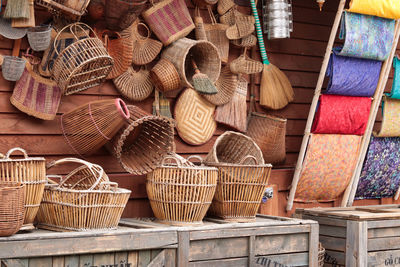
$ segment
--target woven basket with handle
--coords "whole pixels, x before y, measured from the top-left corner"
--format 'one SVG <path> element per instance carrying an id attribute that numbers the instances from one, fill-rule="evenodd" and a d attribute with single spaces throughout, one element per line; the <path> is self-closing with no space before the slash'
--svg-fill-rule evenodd
<path id="1" fill-rule="evenodd" d="M 147 175 L 146 189 L 152 209 L 156 217 L 160 222 L 173 225 L 181 226 L 193 224 L 202 224 L 202 221 L 212 201 L 217 183 L 217 179 L 218 169 L 213 167 L 197 166 L 193 164 L 188 164 L 176 157 L 167 156 L 163 160 L 160 166 Z M 171 159 L 171 163 L 166 162 Z"/>
<path id="2" fill-rule="evenodd" d="M 244 222 L 255 221 L 257 212 L 260 205 L 265 190 L 268 185 L 268 181 L 270 176 L 272 165 L 268 164 L 259 164 L 256 158 L 250 155 L 241 158 L 240 164 L 224 163 L 210 163 L 209 166 L 217 167 L 219 171 L 218 176 L 218 180 L 216 192 L 209 213 L 227 220 L 237 222 Z"/>
<path id="3" fill-rule="evenodd" d="M 24 184 L 17 182 L 8 182 L 0 181 L 0 237 L 9 236 L 14 234 L 19 231 L 23 223 L 24 219 Z"/>
<path id="4" fill-rule="evenodd" d="M 129 198 L 131 191 L 126 189 L 118 188 L 118 183 L 109 182 L 107 177 L 101 167 L 82 160 L 71 158 L 56 161 L 50 164 L 48 168 L 64 163 L 77 163 L 81 165 L 66 176 L 48 176 L 48 180 L 38 214 L 37 218 L 38 222 L 38 227 L 58 231 L 84 231 L 96 229 L 111 230 L 117 228 L 120 218 Z M 61 179 L 58 183 L 54 181 L 54 177 Z"/>
<path id="5" fill-rule="evenodd" d="M 120 93 L 125 97 L 130 100 L 135 101 L 141 101 L 145 99 L 150 96 L 153 91 L 153 85 L 151 81 L 150 72 L 142 66 L 137 71 L 132 65 L 123 74 L 113 80 L 114 84 Z"/>

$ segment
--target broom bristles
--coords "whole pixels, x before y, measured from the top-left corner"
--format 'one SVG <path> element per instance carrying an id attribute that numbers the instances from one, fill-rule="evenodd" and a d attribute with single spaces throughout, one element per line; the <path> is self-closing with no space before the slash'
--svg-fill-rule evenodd
<path id="1" fill-rule="evenodd" d="M 198 73 L 194 75 L 193 76 L 193 85 L 196 90 L 197 91 L 202 94 L 216 94 L 218 91 L 214 84 L 212 83 L 207 75 L 202 73 Z"/>
<path id="2" fill-rule="evenodd" d="M 265 107 L 276 110 L 284 108 L 289 102 L 293 101 L 294 97 L 293 89 L 286 75 L 278 68 L 275 65 L 271 64 L 268 65 L 264 64 L 264 69 L 262 73 L 262 76 L 260 88 L 260 104 Z"/>
<path id="3" fill-rule="evenodd" d="M 224 124 L 238 130 L 242 132 L 246 132 L 247 128 L 247 110 L 246 95 L 235 92 L 230 102 L 224 105 L 217 107 L 215 114 L 215 120 L 220 123 Z"/>
<path id="4" fill-rule="evenodd" d="M 29 0 L 9 0 L 8 2 L 7 0 L 7 5 L 4 14 L 4 18 L 15 19 L 29 19 L 30 15 Z"/>

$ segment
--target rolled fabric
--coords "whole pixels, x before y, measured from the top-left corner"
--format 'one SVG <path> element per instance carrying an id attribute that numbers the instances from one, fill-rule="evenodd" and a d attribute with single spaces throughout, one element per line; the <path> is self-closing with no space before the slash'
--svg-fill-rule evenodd
<path id="1" fill-rule="evenodd" d="M 321 95 L 320 97 L 319 104 L 312 129 L 312 133 L 325 134 L 342 134 L 363 135 L 366 128 L 369 116 L 372 99 L 368 97 L 355 97 L 349 96 L 327 95 Z"/>
<path id="2" fill-rule="evenodd" d="M 400 1 L 396 0 L 351 0 L 349 11 L 352 12 L 370 15 L 391 19 L 400 19 Z"/>
<path id="3" fill-rule="evenodd" d="M 389 97 L 397 99 L 400 99 L 400 60 L 396 57 L 395 57 L 393 62 L 394 70 L 394 75 L 392 87 L 391 92 L 390 94 L 387 94 Z"/>
<path id="4" fill-rule="evenodd" d="M 353 96 L 373 97 L 379 80 L 381 70 L 382 62 L 380 61 L 356 58 L 340 56 L 334 52 L 331 55 L 328 67 L 327 74 L 330 79 L 326 92 L 326 94 Z"/>
<path id="5" fill-rule="evenodd" d="M 345 39 L 344 45 L 340 51 L 339 55 L 359 58 L 363 58 L 382 61 L 386 60 L 389 56 L 394 38 L 395 20 L 388 19 L 372 16 L 348 12 L 344 12 L 341 23 L 340 39 Z"/>
<path id="6" fill-rule="evenodd" d="M 382 104 L 383 114 L 383 118 L 381 128 L 378 134 L 375 134 L 379 137 L 399 137 L 400 135 L 400 100 L 396 99 L 392 99 L 384 95 Z"/>
<path id="7" fill-rule="evenodd" d="M 394 196 L 400 184 L 400 137 L 393 137 L 381 138 L 372 136 L 370 142 L 367 155 L 360 177 L 356 194 L 356 199 L 365 199 L 390 197 Z"/>
<path id="8" fill-rule="evenodd" d="M 307 202 L 310 201 L 327 201 L 334 200 L 342 194 L 348 185 L 356 165 L 360 145 L 362 137 L 355 135 L 328 135 L 312 134 L 308 146 L 295 196 L 295 201 Z"/>

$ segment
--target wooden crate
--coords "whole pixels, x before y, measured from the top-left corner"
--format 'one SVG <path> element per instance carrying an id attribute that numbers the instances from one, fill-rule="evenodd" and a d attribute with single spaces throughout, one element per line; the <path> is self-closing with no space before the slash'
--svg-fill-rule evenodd
<path id="1" fill-rule="evenodd" d="M 143 223 L 136 226 L 141 228 L 126 227 L 122 226 L 117 230 L 109 231 L 73 232 L 64 233 L 52 232 L 44 230 L 36 230 L 30 233 L 19 234 L 9 237 L 0 238 L 0 257 L 1 267 L 105 267 L 139 267 L 150 266 L 157 267 L 161 266 L 170 267 L 174 267 L 176 262 L 175 258 L 178 238 L 176 230 L 167 227 L 157 228 L 149 227 L 150 223 Z"/>
<path id="2" fill-rule="evenodd" d="M 296 213 L 304 219 L 311 219 L 319 222 L 320 228 L 320 234 L 319 239 L 326 251 L 325 266 L 347 266 L 351 267 L 382 266 L 400 266 L 400 205 L 381 205 L 379 206 L 372 206 L 341 208 L 317 208 L 296 210 Z"/>

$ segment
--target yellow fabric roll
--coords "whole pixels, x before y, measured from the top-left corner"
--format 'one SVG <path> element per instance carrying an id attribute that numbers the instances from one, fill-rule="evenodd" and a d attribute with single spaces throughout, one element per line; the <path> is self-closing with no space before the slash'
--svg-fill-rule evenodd
<path id="1" fill-rule="evenodd" d="M 383 117 L 381 129 L 379 133 L 374 135 L 380 137 L 396 137 L 400 136 L 400 100 L 396 99 L 393 99 L 385 96 L 383 99 L 384 102 L 383 107 Z"/>
<path id="2" fill-rule="evenodd" d="M 392 19 L 400 19 L 400 0 L 352 0 L 350 3 L 350 7 L 349 11 L 351 12 L 364 14 L 382 17 Z"/>

